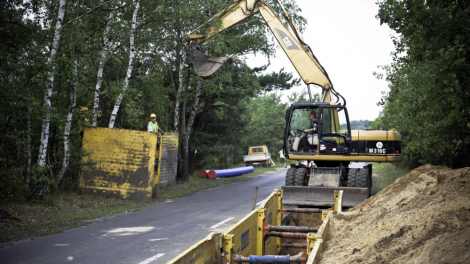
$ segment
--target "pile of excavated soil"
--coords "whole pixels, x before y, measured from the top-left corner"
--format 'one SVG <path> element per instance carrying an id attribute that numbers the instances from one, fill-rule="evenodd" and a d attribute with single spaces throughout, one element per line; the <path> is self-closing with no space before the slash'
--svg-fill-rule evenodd
<path id="1" fill-rule="evenodd" d="M 470 168 L 452 170 L 448 168 L 425 165 L 398 179 L 392 184 L 361 204 L 346 212 L 335 214 L 331 219 L 331 229 L 320 260 L 320 264 L 333 263 L 460 263 L 470 263 Z"/>

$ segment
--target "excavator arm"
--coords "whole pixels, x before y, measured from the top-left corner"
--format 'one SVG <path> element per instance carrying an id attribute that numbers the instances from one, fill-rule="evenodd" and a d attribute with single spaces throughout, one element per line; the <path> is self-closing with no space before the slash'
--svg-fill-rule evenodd
<path id="1" fill-rule="evenodd" d="M 190 34 L 186 36 L 187 41 L 192 43 L 189 55 L 190 61 L 193 65 L 195 72 L 203 78 L 213 78 L 224 69 L 234 59 L 233 56 L 227 57 L 212 57 L 202 54 L 198 44 L 202 43 L 213 35 L 220 32 L 257 13 L 261 15 L 275 37 L 304 82 L 307 85 L 313 84 L 322 87 L 322 102 L 331 102 L 331 91 L 333 87 L 327 73 L 315 57 L 308 45 L 304 42 L 298 33 L 286 11 L 283 10 L 284 17 L 287 21 L 293 33 L 286 28 L 274 11 L 264 0 L 240 0 L 235 2 L 225 9 L 215 15 L 213 19 L 220 19 L 221 25 L 217 28 L 211 27 L 207 29 L 205 34 Z"/>

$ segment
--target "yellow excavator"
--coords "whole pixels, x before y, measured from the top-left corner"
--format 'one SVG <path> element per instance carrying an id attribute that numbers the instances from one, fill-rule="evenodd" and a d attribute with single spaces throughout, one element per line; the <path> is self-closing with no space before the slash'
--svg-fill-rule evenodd
<path id="1" fill-rule="evenodd" d="M 264 0 L 238 0 L 213 17 L 220 20 L 221 26 L 217 28 L 209 27 L 204 34 L 190 34 L 186 36 L 189 46 L 188 57 L 196 74 L 207 79 L 215 77 L 233 62 L 235 56 L 213 57 L 203 54 L 200 45 L 209 37 L 257 13 L 261 15 L 302 79 L 307 86 L 310 98 L 310 103 L 293 103 L 286 112 L 286 122 L 283 149 L 288 159 L 300 161 L 297 165 L 293 165 L 287 170 L 283 195 L 283 203 L 288 205 L 307 206 L 331 206 L 333 190 L 344 190 L 343 206 L 352 207 L 370 197 L 372 184 L 372 166 L 369 162 L 397 162 L 402 160 L 402 145 L 400 133 L 393 129 L 389 131 L 369 130 L 351 130 L 349 118 L 344 98 L 335 90 L 325 70 L 316 58 L 308 45 L 303 41 L 288 14 L 282 7 L 283 15 L 291 29 L 286 28 L 271 6 Z M 312 102 L 310 85 L 322 87 L 321 102 Z M 337 98 L 334 103 L 331 98 Z"/>

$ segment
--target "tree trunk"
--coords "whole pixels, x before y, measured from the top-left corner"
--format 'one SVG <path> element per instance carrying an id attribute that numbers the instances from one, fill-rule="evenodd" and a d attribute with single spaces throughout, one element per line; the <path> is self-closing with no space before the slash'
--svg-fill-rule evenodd
<path id="1" fill-rule="evenodd" d="M 73 112 L 76 106 L 76 91 L 78 80 L 78 64 L 75 60 L 74 75 L 75 79 L 70 92 L 70 104 L 69 109 L 66 120 L 64 130 L 64 152 L 63 163 L 60 171 L 58 174 L 56 181 L 56 186 L 58 187 L 64 176 L 65 172 L 68 167 L 70 158 L 70 148 L 69 139 L 71 127 Z"/>
<path id="2" fill-rule="evenodd" d="M 181 121 L 179 129 L 179 137 L 178 160 L 178 172 L 177 179 L 183 181 L 188 181 L 187 164 L 187 154 L 185 157 L 184 143 L 185 139 L 184 138 L 184 134 L 186 130 L 186 109 L 187 95 L 189 87 L 190 73 L 189 62 L 188 64 L 188 69 L 187 76 L 186 87 L 184 91 L 183 105 L 181 107 L 181 112 L 180 117 Z M 183 73 L 182 69 L 183 59 L 180 62 L 179 80 L 183 80 Z M 183 56 L 180 57 L 183 58 Z"/>
<path id="3" fill-rule="evenodd" d="M 55 60 L 56 54 L 59 48 L 61 35 L 60 31 L 62 27 L 65 10 L 66 0 L 60 0 L 59 7 L 58 15 L 56 23 L 50 57 L 49 56 L 48 62 L 51 66 L 50 70 L 48 73 L 48 80 L 46 84 L 44 99 L 44 104 L 46 113 L 44 114 L 43 118 L 41 134 L 41 141 L 39 149 L 38 164 L 42 168 L 45 164 L 46 159 L 50 124 L 50 120 L 51 98 L 53 89 L 54 79 L 54 71 L 56 66 Z"/>
<path id="4" fill-rule="evenodd" d="M 184 93 L 185 92 L 183 100 L 183 104 L 182 104 L 180 113 L 181 117 L 180 116 L 181 121 L 179 127 L 179 151 L 178 155 L 179 163 L 178 174 L 177 179 L 183 181 L 187 181 L 187 167 L 185 166 L 184 147 L 184 133 L 186 129 L 185 124 L 186 126 L 185 116 L 186 118 L 186 109 L 187 91 L 189 88 L 189 76 L 188 74 L 188 79 Z M 182 72 L 180 72 L 180 75 L 182 75 Z"/>
<path id="5" fill-rule="evenodd" d="M 181 178 L 184 182 L 189 180 L 188 170 L 189 160 L 189 146 L 190 136 L 192 128 L 195 118 L 199 103 L 202 87 L 202 83 L 203 83 L 202 79 L 199 79 L 197 84 L 196 91 L 188 123 L 186 124 L 186 128 L 184 131 L 183 137 L 182 156 L 182 168 L 181 172 L 182 172 Z"/>
<path id="6" fill-rule="evenodd" d="M 212 105 L 214 101 L 215 96 L 213 95 L 211 96 L 207 96 L 204 100 L 204 107 L 201 113 L 199 114 L 196 126 L 195 125 L 195 130 L 198 131 L 204 131 L 205 126 L 206 118 Z"/>
<path id="7" fill-rule="evenodd" d="M 175 113 L 174 122 L 175 128 L 175 132 L 179 134 L 178 143 L 179 141 L 178 148 L 178 158 L 177 179 L 182 181 L 184 177 L 183 174 L 183 159 L 182 150 L 183 134 L 185 123 L 184 119 L 185 115 L 185 105 L 186 97 L 182 107 L 180 103 L 181 99 L 181 95 L 184 86 L 183 82 L 183 78 L 184 74 L 183 75 L 184 63 L 185 59 L 184 58 L 184 50 L 182 50 L 181 55 L 178 52 L 177 57 L 177 61 L 179 62 L 178 81 L 178 88 L 176 96 Z M 190 85 L 189 84 L 189 70 L 188 74 L 186 86 Z M 180 118 L 184 120 L 180 123 Z"/>
<path id="8" fill-rule="evenodd" d="M 66 5 L 66 0 L 60 0 L 58 13 L 50 55 L 48 61 L 49 66 L 50 64 L 50 70 L 48 73 L 48 78 L 45 91 L 44 98 L 45 113 L 43 117 L 40 141 L 38 160 L 38 166 L 42 168 L 45 166 L 46 157 L 47 155 L 50 124 L 51 98 L 53 90 L 55 69 L 56 67 L 56 54 L 60 46 L 61 30 L 65 13 Z M 45 188 L 45 184 L 42 184 L 38 192 L 38 197 L 42 198 L 44 194 Z M 45 176 L 42 172 L 39 178 L 40 180 Z"/>
<path id="9" fill-rule="evenodd" d="M 140 0 L 135 0 L 135 7 L 132 20 L 132 27 L 130 35 L 130 45 L 129 62 L 127 71 L 122 91 L 119 95 L 117 99 L 113 110 L 111 115 L 108 127 L 113 129 L 116 118 L 118 112 L 123 98 L 128 86 L 129 81 L 132 75 L 133 68 L 133 64 L 135 57 L 135 37 L 136 27 L 137 15 L 140 5 Z"/>
<path id="10" fill-rule="evenodd" d="M 176 99 L 174 115 L 174 128 L 176 133 L 177 133 L 179 128 L 180 112 L 180 105 L 181 95 L 183 88 L 183 77 L 184 59 L 185 61 L 184 56 L 181 56 L 178 78 L 178 89 L 176 95 Z"/>
<path id="11" fill-rule="evenodd" d="M 27 165 L 26 163 L 26 169 L 23 180 L 24 185 L 26 189 L 28 189 L 30 184 L 31 176 L 32 155 L 31 148 L 31 137 L 32 133 L 31 120 L 30 112 L 28 109 L 27 120 L 26 135 L 25 152 Z"/>
<path id="12" fill-rule="evenodd" d="M 188 174 L 191 175 L 193 174 L 195 165 L 196 151 L 191 149 L 188 152 Z"/>
<path id="13" fill-rule="evenodd" d="M 95 88 L 94 102 L 93 111 L 93 119 L 92 126 L 95 127 L 97 126 L 97 121 L 99 109 L 100 93 L 103 81 L 103 75 L 104 65 L 108 58 L 109 46 L 109 40 L 110 26 L 112 19 L 113 21 L 114 14 L 114 10 L 109 14 L 108 18 L 108 22 L 107 26 L 103 35 L 104 41 L 103 49 L 101 51 L 101 58 L 99 62 L 99 66 L 97 76 L 97 82 Z"/>

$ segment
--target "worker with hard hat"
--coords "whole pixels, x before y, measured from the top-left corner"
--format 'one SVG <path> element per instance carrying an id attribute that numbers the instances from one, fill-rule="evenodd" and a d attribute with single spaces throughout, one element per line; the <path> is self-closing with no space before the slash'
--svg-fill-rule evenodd
<path id="1" fill-rule="evenodd" d="M 156 119 L 156 114 L 151 114 L 150 117 L 150 122 L 148 123 L 148 127 L 147 131 L 155 133 L 159 132 L 163 135 L 164 134 L 163 130 L 159 127 L 157 122 Z"/>
<path id="2" fill-rule="evenodd" d="M 83 131 L 84 127 L 87 127 L 91 125 L 90 122 L 90 117 L 88 112 L 88 108 L 86 107 L 81 107 L 80 120 L 80 125 L 79 129 L 80 131 L 80 135 L 83 136 Z"/>

